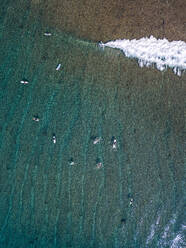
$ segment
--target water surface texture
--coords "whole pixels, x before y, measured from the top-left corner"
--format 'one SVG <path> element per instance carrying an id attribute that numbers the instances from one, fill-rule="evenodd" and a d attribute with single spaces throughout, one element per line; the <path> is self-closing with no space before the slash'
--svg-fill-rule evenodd
<path id="1" fill-rule="evenodd" d="M 152 35 L 157 38 L 163 38 L 165 37 L 169 40 L 181 40 L 186 41 L 186 19 L 185 15 L 186 11 L 186 7 L 185 0 L 139 0 L 113 0 L 65 0 L 61 1 L 57 0 L 32 0 L 31 3 L 34 8 L 40 8 L 42 15 L 42 20 L 50 26 L 57 27 L 61 30 L 72 33 L 82 38 L 106 42 L 110 40 L 121 39 L 130 39 L 146 37 Z"/>
<path id="2" fill-rule="evenodd" d="M 39 10 L 32 11 L 26 1 L 19 8 L 16 0 L 9 8 L 7 1 L 3 1 L 1 10 L 0 39 L 0 148 L 0 247 L 5 248 L 57 247 L 94 248 L 113 248 L 184 247 L 184 185 L 184 97 L 186 76 L 179 78 L 170 71 L 162 73 L 153 68 L 139 68 L 137 62 L 124 57 L 122 52 L 108 48 L 102 49 L 97 44 L 77 39 L 41 24 Z M 117 140 L 117 150 L 112 149 L 111 141 L 114 136 Z M 93 145 L 94 135 L 102 138 L 99 144 Z M 32 120 L 34 115 L 39 115 L 39 123 Z M 28 80 L 28 85 L 21 84 L 20 80 Z M 56 137 L 56 144 L 51 140 L 54 133 Z M 44 36 L 44 32 L 51 32 L 52 36 Z M 62 66 L 58 72 L 56 68 L 60 62 Z M 99 162 L 103 163 L 100 169 L 96 168 Z M 70 164 L 71 157 L 76 164 Z M 130 204 L 132 198 L 134 203 Z"/>

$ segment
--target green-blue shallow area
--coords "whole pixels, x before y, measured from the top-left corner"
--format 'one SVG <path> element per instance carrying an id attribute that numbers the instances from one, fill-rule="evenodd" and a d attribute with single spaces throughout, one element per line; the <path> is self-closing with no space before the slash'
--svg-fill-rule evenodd
<path id="1" fill-rule="evenodd" d="M 185 247 L 184 234 L 185 229 L 184 218 L 184 97 L 186 78 L 184 74 L 180 79 L 170 71 L 162 73 L 153 68 L 139 68 L 136 61 L 125 58 L 120 51 L 107 48 L 103 49 L 96 44 L 78 39 L 47 26 L 40 22 L 40 10 L 32 9 L 27 1 L 21 2 L 3 1 L 1 10 L 0 39 L 0 248 L 58 247 L 91 248 L 116 248 Z M 117 149 L 113 149 L 112 144 L 113 136 L 117 141 Z M 94 137 L 102 137 L 98 144 L 93 143 Z M 34 115 L 40 117 L 38 122 L 33 120 Z M 21 84 L 20 80 L 28 80 L 28 84 Z M 55 69 L 60 62 L 61 66 L 59 72 Z M 44 32 L 51 32 L 52 36 L 45 36 Z M 52 138 L 55 133 L 56 139 L 55 145 Z M 101 167 L 97 166 L 100 161 Z"/>

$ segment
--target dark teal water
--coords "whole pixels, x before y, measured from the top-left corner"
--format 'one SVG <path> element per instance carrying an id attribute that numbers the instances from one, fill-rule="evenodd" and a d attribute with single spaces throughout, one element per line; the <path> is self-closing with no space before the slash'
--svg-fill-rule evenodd
<path id="1" fill-rule="evenodd" d="M 21 10 L 19 2 L 3 1 L 1 10 L 0 41 L 0 147 L 0 247 L 76 247 L 82 248 L 95 247 L 116 248 L 185 247 L 184 199 L 184 106 L 185 76 L 178 78 L 169 71 L 164 73 L 159 72 L 154 69 L 144 69 L 138 68 L 136 61 L 126 59 L 120 52 L 110 49 L 103 50 L 93 43 L 77 39 L 46 26 L 40 22 L 40 10 L 32 10 L 27 2 L 23 2 Z M 111 141 L 113 135 L 118 140 L 118 147 L 116 151 L 112 150 Z M 92 141 L 92 136 L 102 137 L 101 143 L 94 145 Z M 32 119 L 34 115 L 39 115 L 40 121 L 35 123 Z M 30 82 L 26 85 L 20 84 L 20 80 L 25 79 Z M 96 165 L 98 160 L 102 162 L 102 167 L 97 170 Z M 53 36 L 47 37 L 42 34 L 48 30 Z M 59 63 L 63 64 L 60 71 L 54 70 Z M 51 141 L 54 132 L 56 136 L 56 145 Z M 70 158 L 74 159 L 75 165 L 69 165 Z M 129 205 L 132 197 L 134 205 Z"/>

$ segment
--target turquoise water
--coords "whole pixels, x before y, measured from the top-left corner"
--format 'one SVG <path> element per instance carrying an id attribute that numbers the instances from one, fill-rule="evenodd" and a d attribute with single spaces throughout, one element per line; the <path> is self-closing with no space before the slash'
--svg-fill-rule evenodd
<path id="1" fill-rule="evenodd" d="M 184 104 L 185 76 L 178 78 L 169 71 L 164 73 L 151 69 L 138 68 L 136 61 L 124 58 L 121 52 L 110 49 L 103 50 L 93 43 L 80 40 L 46 26 L 40 22 L 39 10 L 32 11 L 26 2 L 21 10 L 15 0 L 14 7 L 7 8 L 8 4 L 5 0 L 0 11 L 7 10 L 1 13 L 0 88 L 0 206 L 0 247 L 101 247 L 129 248 L 136 247 L 185 247 L 184 233 L 185 229 L 184 217 Z M 111 140 L 113 136 L 117 138 L 118 146 L 116 151 L 112 149 Z M 99 144 L 94 145 L 92 139 L 95 135 L 102 138 Z M 37 123 L 31 119 L 37 114 L 41 120 Z M 22 79 L 30 81 L 27 85 L 19 84 Z M 63 64 L 60 71 L 54 70 L 59 63 Z M 96 169 L 97 161 L 102 162 L 102 168 Z M 54 132 L 56 136 L 56 145 L 51 141 Z M 49 37 L 43 35 L 47 31 L 53 35 Z M 72 157 L 76 165 L 68 164 Z M 129 205 L 132 198 L 133 204 Z"/>

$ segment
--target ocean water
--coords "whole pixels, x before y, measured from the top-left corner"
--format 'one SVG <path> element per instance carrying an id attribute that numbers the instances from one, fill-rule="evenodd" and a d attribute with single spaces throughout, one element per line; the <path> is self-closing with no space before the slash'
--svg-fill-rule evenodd
<path id="1" fill-rule="evenodd" d="M 124 57 L 122 52 L 107 48 L 103 49 L 94 43 L 78 39 L 47 26 L 40 22 L 40 12 L 36 9 L 32 10 L 26 0 L 19 9 L 18 1 L 3 1 L 1 10 L 0 39 L 0 166 L 0 247 L 5 248 L 43 247 L 108 248 L 138 248 L 165 247 L 180 248 L 185 247 L 185 242 L 184 189 L 185 185 L 184 178 L 184 96 L 186 76 L 177 77 L 170 71 L 161 73 L 154 68 L 139 68 L 137 62 Z M 112 149 L 111 141 L 114 136 L 117 140 L 117 150 Z M 101 137 L 100 144 L 93 145 L 94 136 Z M 31 119 L 37 114 L 41 120 L 37 123 Z M 19 82 L 24 79 L 29 81 L 25 86 Z M 52 32 L 50 37 L 44 36 L 44 32 Z M 54 133 L 56 137 L 56 144 L 51 140 Z M 61 62 L 61 69 L 56 72 L 56 67 Z M 97 168 L 97 162 L 102 162 L 102 168 Z M 76 165 L 68 163 L 72 157 Z M 133 198 L 133 204 L 129 203 Z"/>

